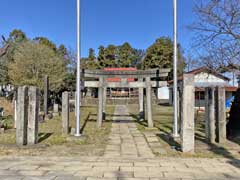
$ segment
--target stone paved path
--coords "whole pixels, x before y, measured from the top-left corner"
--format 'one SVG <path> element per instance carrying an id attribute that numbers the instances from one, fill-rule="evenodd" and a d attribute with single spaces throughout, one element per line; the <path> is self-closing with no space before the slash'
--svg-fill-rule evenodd
<path id="1" fill-rule="evenodd" d="M 122 105 L 118 105 L 115 110 L 113 120 L 111 132 L 108 143 L 105 153 L 105 157 L 120 157 L 118 156 L 125 157 L 154 157 L 154 156 L 143 134 L 138 130 L 136 125 L 132 118 L 129 114 L 126 106 Z"/>
<path id="2" fill-rule="evenodd" d="M 240 176 L 240 170 L 239 168 L 240 162 L 236 160 L 234 161 L 226 159 L 205 159 L 183 158 L 143 158 L 139 157 L 135 158 L 129 158 L 117 157 L 113 158 L 97 157 L 0 157 L 0 179 L 3 180 L 42 180 L 78 180 L 93 180 L 97 179 L 104 180 L 194 180 L 218 180 L 231 179 L 237 180 Z"/>
<path id="3" fill-rule="evenodd" d="M 27 156 L 23 157 L 14 157 L 8 156 L 4 157 L 0 157 L 0 180 L 84 180 L 168 180 L 222 180 L 229 179 L 236 180 L 240 179 L 240 160 L 236 159 L 229 159 L 225 158 L 219 159 L 187 158 L 166 158 L 154 157 L 154 156 L 149 146 L 158 146 L 156 138 L 152 133 L 143 135 L 137 129 L 125 106 L 117 106 L 111 132 L 105 152 L 104 156 L 100 157 L 82 157 L 78 156 L 70 157 L 46 157 L 42 156 L 34 157 Z"/>

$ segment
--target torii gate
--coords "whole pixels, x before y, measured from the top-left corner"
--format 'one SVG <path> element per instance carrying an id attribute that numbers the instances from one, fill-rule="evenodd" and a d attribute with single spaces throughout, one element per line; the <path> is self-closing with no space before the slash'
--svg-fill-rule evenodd
<path id="1" fill-rule="evenodd" d="M 174 41 L 173 45 L 174 49 L 173 63 L 173 67 L 174 87 L 174 111 L 173 130 L 173 136 L 175 137 L 179 137 L 178 128 L 178 108 L 177 101 L 178 103 L 177 90 L 178 85 L 177 76 L 177 65 L 178 59 L 177 40 L 177 0 L 173 0 L 173 28 L 174 26 L 173 37 Z M 80 7 L 81 5 L 80 0 L 77 0 L 77 78 L 76 89 L 77 93 L 76 104 L 76 113 L 77 111 L 76 118 L 76 131 L 75 136 L 77 137 L 81 136 L 80 131 L 80 120 L 81 114 L 80 114 L 81 88 L 80 62 L 81 54 L 81 46 L 80 35 L 81 37 L 80 26 L 81 22 L 80 13 L 81 8 Z"/>
<path id="2" fill-rule="evenodd" d="M 144 87 L 146 90 L 147 115 L 148 125 L 149 128 L 153 128 L 154 124 L 152 118 L 152 87 L 162 87 L 167 86 L 167 81 L 151 81 L 151 78 L 163 78 L 168 76 L 170 69 L 151 69 L 147 70 L 127 71 L 116 71 L 112 72 L 101 70 L 91 70 L 85 69 L 87 70 L 82 70 L 82 77 L 98 78 L 98 81 L 82 81 L 81 87 L 94 87 L 98 88 L 98 110 L 97 127 L 101 127 L 105 111 L 106 101 L 106 92 L 107 88 L 139 88 L 139 113 L 141 118 L 144 113 Z M 116 77 L 121 78 L 121 82 L 107 82 L 106 79 L 109 78 L 113 78 Z M 132 78 L 138 80 L 133 82 L 128 82 L 127 79 Z"/>

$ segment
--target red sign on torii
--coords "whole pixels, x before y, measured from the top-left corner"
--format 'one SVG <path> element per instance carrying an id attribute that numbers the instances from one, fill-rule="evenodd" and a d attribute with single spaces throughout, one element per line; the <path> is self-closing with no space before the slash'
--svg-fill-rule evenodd
<path id="1" fill-rule="evenodd" d="M 104 68 L 104 71 L 135 71 L 138 69 L 134 68 Z M 107 78 L 107 82 L 121 82 L 121 78 L 115 77 L 113 78 Z M 127 82 L 133 82 L 134 80 L 134 78 L 127 78 Z"/>

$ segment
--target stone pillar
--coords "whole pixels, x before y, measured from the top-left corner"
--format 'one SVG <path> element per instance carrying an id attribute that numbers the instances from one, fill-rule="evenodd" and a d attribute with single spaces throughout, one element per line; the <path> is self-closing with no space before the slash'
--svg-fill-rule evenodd
<path id="1" fill-rule="evenodd" d="M 107 87 L 104 87 L 103 90 L 103 120 L 107 119 L 106 118 L 106 108 L 107 94 Z"/>
<path id="2" fill-rule="evenodd" d="M 28 121 L 27 142 L 28 145 L 32 145 L 37 144 L 38 140 L 38 126 L 39 108 L 39 89 L 36 87 L 31 86 L 30 88 L 29 86 L 28 97 L 29 95 L 28 117 Z"/>
<path id="3" fill-rule="evenodd" d="M 215 133 L 216 128 L 215 125 L 215 96 L 215 88 L 214 88 L 209 87 L 205 88 L 205 129 L 206 137 L 210 143 L 215 143 L 216 136 Z"/>
<path id="4" fill-rule="evenodd" d="M 63 92 L 62 97 L 62 124 L 63 132 L 64 134 L 68 134 L 69 132 L 69 93 L 67 92 Z"/>
<path id="5" fill-rule="evenodd" d="M 147 112 L 148 122 L 148 126 L 149 128 L 153 128 L 154 126 L 152 118 L 152 96 L 151 98 L 152 92 L 151 81 L 150 77 L 147 77 L 146 80 L 146 87 L 147 85 L 146 89 L 147 103 Z"/>
<path id="6" fill-rule="evenodd" d="M 181 117 L 181 98 L 180 100 L 181 96 L 180 98 L 180 92 L 178 88 L 177 95 L 177 112 L 178 120 L 182 119 L 181 118 L 180 115 Z"/>
<path id="7" fill-rule="evenodd" d="M 173 88 L 169 88 L 169 105 L 172 106 L 173 104 Z"/>
<path id="8" fill-rule="evenodd" d="M 205 89 L 205 99 L 204 97 L 205 101 L 205 133 L 206 139 L 210 140 L 209 139 L 209 134 L 210 134 L 209 130 L 210 132 L 209 121 L 210 121 L 209 116 L 209 99 L 210 101 L 209 97 L 210 93 L 210 89 L 211 88 L 207 87 Z"/>
<path id="9" fill-rule="evenodd" d="M 97 122 L 97 126 L 99 129 L 102 125 L 103 115 L 103 79 L 101 76 L 99 79 L 98 97 L 98 104 L 99 102 L 98 107 L 98 115 Z"/>
<path id="10" fill-rule="evenodd" d="M 27 143 L 27 131 L 28 113 L 28 87 L 24 86 L 18 88 L 17 97 L 17 111 L 16 128 L 16 144 L 19 145 L 26 145 Z"/>
<path id="11" fill-rule="evenodd" d="M 77 117 L 77 92 L 75 92 L 74 95 L 75 95 L 74 98 L 75 99 L 74 104 L 75 110 L 74 108 L 75 112 L 75 117 Z"/>
<path id="12" fill-rule="evenodd" d="M 194 151 L 194 106 L 195 96 L 194 91 L 195 93 L 194 84 L 194 76 L 191 74 L 184 74 L 183 77 L 183 85 L 182 104 L 182 126 L 181 130 L 182 150 L 184 152 L 193 153 Z"/>
<path id="13" fill-rule="evenodd" d="M 49 96 L 48 98 L 49 94 L 49 79 L 47 75 L 44 77 L 44 115 L 46 116 L 48 113 L 48 100 Z"/>
<path id="14" fill-rule="evenodd" d="M 178 109 L 177 107 L 178 111 L 178 130 L 179 134 L 181 131 L 181 127 L 182 117 L 182 113 L 181 115 L 182 111 L 182 88 L 181 87 L 179 88 L 178 89 L 177 97 L 178 96 L 177 98 L 178 102 Z"/>
<path id="15" fill-rule="evenodd" d="M 144 112 L 144 88 L 140 88 L 138 89 L 139 93 L 139 118 L 140 120 L 144 120 L 145 115 Z M 137 80 L 140 82 L 143 82 L 143 79 L 142 78 Z"/>
<path id="16" fill-rule="evenodd" d="M 53 109 L 53 114 L 54 116 L 58 116 L 59 114 L 59 105 L 55 103 L 54 102 Z"/>
<path id="17" fill-rule="evenodd" d="M 225 87 L 217 87 L 216 90 L 216 139 L 218 143 L 222 143 L 226 142 L 226 107 L 225 102 L 226 104 L 225 95 Z"/>
<path id="18" fill-rule="evenodd" d="M 14 128 L 16 128 L 17 114 L 17 91 L 14 91 L 13 103 L 14 115 Z"/>

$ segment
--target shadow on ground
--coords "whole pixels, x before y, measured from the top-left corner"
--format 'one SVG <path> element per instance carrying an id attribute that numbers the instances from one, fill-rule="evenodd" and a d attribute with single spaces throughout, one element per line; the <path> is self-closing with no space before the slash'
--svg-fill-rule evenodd
<path id="1" fill-rule="evenodd" d="M 40 143 L 49 138 L 53 133 L 39 133 L 38 138 L 39 136 L 38 142 Z"/>

